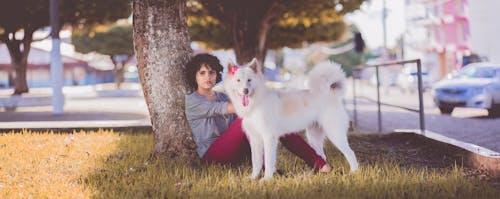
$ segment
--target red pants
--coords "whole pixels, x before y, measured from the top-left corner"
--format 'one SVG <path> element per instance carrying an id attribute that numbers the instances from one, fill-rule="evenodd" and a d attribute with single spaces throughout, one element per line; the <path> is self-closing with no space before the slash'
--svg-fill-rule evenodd
<path id="1" fill-rule="evenodd" d="M 242 120 L 241 118 L 237 118 L 219 138 L 211 144 L 209 148 L 202 158 L 203 161 L 217 163 L 228 164 L 232 164 L 240 162 L 246 157 L 250 156 L 251 152 L 250 146 L 246 136 L 241 126 Z M 317 155 L 315 151 L 305 141 L 298 133 L 292 133 L 284 136 L 280 138 L 281 143 L 290 151 L 305 161 L 310 166 L 317 170 L 323 167 L 326 163 L 321 156 Z"/>

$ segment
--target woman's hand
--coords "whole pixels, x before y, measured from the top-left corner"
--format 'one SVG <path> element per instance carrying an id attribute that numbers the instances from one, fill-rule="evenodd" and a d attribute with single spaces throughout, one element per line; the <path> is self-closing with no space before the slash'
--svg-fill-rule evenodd
<path id="1" fill-rule="evenodd" d="M 235 110 L 235 109 L 232 103 L 230 102 L 228 103 L 227 104 L 227 112 L 228 114 L 232 114 L 236 113 Z"/>

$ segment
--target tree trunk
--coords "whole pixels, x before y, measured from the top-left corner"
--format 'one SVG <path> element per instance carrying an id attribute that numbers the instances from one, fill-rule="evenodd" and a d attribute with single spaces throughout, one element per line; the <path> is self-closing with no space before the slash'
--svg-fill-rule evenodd
<path id="1" fill-rule="evenodd" d="M 14 86 L 15 84 L 15 75 L 12 69 L 12 68 L 13 67 L 9 68 L 8 73 L 8 86 L 9 88 Z"/>
<path id="2" fill-rule="evenodd" d="M 20 95 L 23 93 L 28 93 L 29 91 L 28 85 L 27 82 L 27 63 L 26 61 L 18 60 L 14 60 L 12 61 L 12 65 L 15 69 L 15 72 L 16 76 L 14 84 L 14 95 Z"/>
<path id="3" fill-rule="evenodd" d="M 176 160 L 195 160 L 197 156 L 195 152 L 195 146 L 189 126 L 185 117 L 185 95 L 188 89 L 187 82 L 184 77 L 184 66 L 188 61 L 192 53 L 190 46 L 190 39 L 187 31 L 186 14 L 186 0 L 133 0 L 133 6 L 134 40 L 140 78 L 151 118 L 154 135 L 154 153 L 165 155 Z"/>
<path id="4" fill-rule="evenodd" d="M 31 46 L 33 30 L 25 29 L 24 32 L 24 36 L 23 40 L 15 40 L 15 33 L 11 33 L 13 39 L 6 39 L 4 40 L 8 48 L 11 60 L 11 65 L 13 68 L 15 73 L 14 86 L 14 91 L 13 95 L 19 95 L 29 92 L 26 75 L 27 71 L 27 61 Z M 22 52 L 21 49 L 21 45 L 23 45 Z"/>
<path id="5" fill-rule="evenodd" d="M 256 13 L 246 7 L 236 7 L 243 10 L 236 10 L 237 12 L 232 13 L 232 17 L 230 22 L 230 26 L 232 33 L 235 53 L 238 64 L 244 64 L 249 62 L 256 57 L 261 64 L 261 67 L 264 63 L 267 51 L 267 36 L 270 30 L 270 21 L 271 19 L 268 12 L 261 12 L 262 16 L 255 16 Z M 273 5 L 265 4 L 269 7 L 255 6 L 255 8 L 268 10 Z"/>
<path id="6" fill-rule="evenodd" d="M 236 18 L 234 23 L 232 27 L 232 32 L 234 45 L 234 49 L 236 57 L 238 64 L 244 64 L 250 62 L 253 58 L 257 58 L 261 63 L 265 60 L 265 55 L 264 53 L 265 49 L 260 47 L 258 43 L 265 43 L 266 34 L 259 34 L 259 32 L 267 32 L 267 30 L 262 30 L 262 27 L 258 24 L 253 23 L 246 19 L 245 18 L 241 19 Z"/>
<path id="7" fill-rule="evenodd" d="M 124 75 L 125 65 L 126 61 L 115 61 L 117 60 L 113 59 L 113 56 L 110 56 L 110 60 L 111 58 L 113 65 L 114 63 L 114 74 L 116 89 L 121 89 L 121 85 L 124 81 Z"/>
<path id="8" fill-rule="evenodd" d="M 252 1 L 240 0 L 238 1 L 226 1 L 224 4 L 225 11 L 223 11 L 219 18 L 220 21 L 226 21 L 230 28 L 233 38 L 233 43 L 237 61 L 240 64 L 244 64 L 256 57 L 261 64 L 259 66 L 264 66 L 263 64 L 265 60 L 268 47 L 267 44 L 267 37 L 272 25 L 276 23 L 277 17 L 282 14 L 283 10 L 279 5 L 278 1 L 274 0 L 268 0 Z M 212 12 L 216 12 L 213 9 Z"/>

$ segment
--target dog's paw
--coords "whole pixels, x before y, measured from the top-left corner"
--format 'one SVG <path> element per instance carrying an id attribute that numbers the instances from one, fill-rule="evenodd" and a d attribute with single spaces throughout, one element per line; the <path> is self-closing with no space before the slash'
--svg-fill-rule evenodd
<path id="1" fill-rule="evenodd" d="M 252 180 L 257 180 L 259 177 L 258 173 L 257 175 L 253 175 L 253 173 L 250 177 L 249 175 L 249 179 Z"/>
<path id="2" fill-rule="evenodd" d="M 355 167 L 351 167 L 350 173 L 354 173 L 359 170 L 357 169 L 360 167 L 356 166 Z"/>
<path id="3" fill-rule="evenodd" d="M 268 177 L 265 176 L 259 181 L 264 182 L 269 182 L 273 180 L 273 177 L 272 176 Z"/>

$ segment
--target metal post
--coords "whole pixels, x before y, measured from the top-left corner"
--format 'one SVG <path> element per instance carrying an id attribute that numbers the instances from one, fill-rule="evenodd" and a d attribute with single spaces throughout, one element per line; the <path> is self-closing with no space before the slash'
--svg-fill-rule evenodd
<path id="1" fill-rule="evenodd" d="M 383 32 L 383 38 L 384 56 L 385 56 L 387 52 L 387 23 L 387 15 L 386 0 L 383 0 L 382 18 Z"/>
<path id="2" fill-rule="evenodd" d="M 419 104 L 419 113 L 420 125 L 420 129 L 422 134 L 425 134 L 425 121 L 424 114 L 423 95 L 422 76 L 421 63 L 420 59 L 419 59 L 416 61 L 417 65 L 418 84 Z"/>
<path id="3" fill-rule="evenodd" d="M 378 116 L 378 131 L 379 133 L 382 132 L 381 115 L 381 110 L 380 93 L 380 80 L 379 71 L 379 67 L 380 66 L 376 65 L 376 70 L 377 88 L 377 98 Z"/>
<path id="4" fill-rule="evenodd" d="M 354 125 L 352 126 L 356 127 L 357 125 L 357 110 L 356 97 L 356 93 L 355 78 L 354 71 L 353 73 L 353 77 L 352 75 L 353 79 L 353 107 L 354 113 L 353 111 L 354 119 Z"/>
<path id="5" fill-rule="evenodd" d="M 50 66 L 51 76 L 51 82 L 53 90 L 52 96 L 52 100 L 53 114 L 60 115 L 58 114 L 63 114 L 64 110 L 63 111 L 64 101 L 64 96 L 62 91 L 63 83 L 63 69 L 61 61 L 60 50 L 59 28 L 60 28 L 58 5 L 58 0 L 50 0 L 50 15 L 51 31 L 52 39 L 51 62 Z"/>

